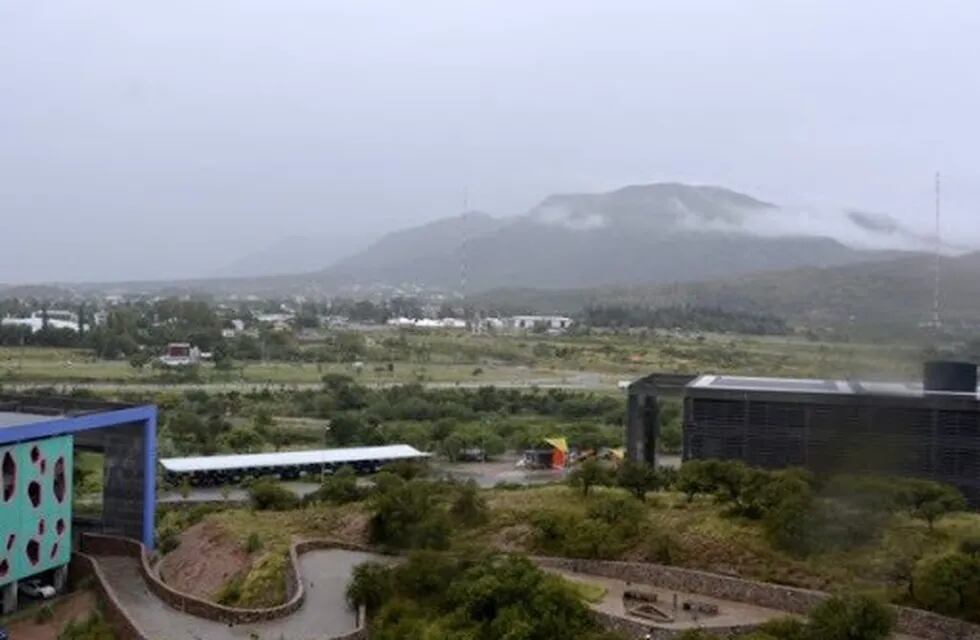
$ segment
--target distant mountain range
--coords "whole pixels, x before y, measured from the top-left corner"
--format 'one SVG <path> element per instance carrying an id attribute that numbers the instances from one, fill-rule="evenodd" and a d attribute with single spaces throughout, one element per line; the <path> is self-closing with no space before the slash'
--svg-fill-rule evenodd
<path id="1" fill-rule="evenodd" d="M 663 183 L 628 187 L 606 193 L 552 195 L 522 216 L 496 219 L 484 213 L 473 212 L 386 235 L 365 250 L 341 260 L 322 272 L 331 279 L 366 284 L 410 284 L 453 290 L 466 286 L 468 292 L 511 286 L 551 288 L 586 287 L 621 284 L 683 282 L 800 266 L 826 267 L 893 257 L 895 252 L 849 246 L 839 238 L 813 233 L 813 217 L 803 220 L 801 214 L 721 187 Z M 827 224 L 839 235 L 847 235 L 867 246 L 914 247 L 914 237 L 888 216 L 842 212 Z"/>
<path id="2" fill-rule="evenodd" d="M 338 233 L 306 236 L 290 236 L 280 239 L 261 249 L 243 256 L 215 272 L 213 277 L 249 277 L 307 273 L 319 270 L 325 266 L 347 257 L 367 247 L 375 238 L 361 234 Z"/>
<path id="3" fill-rule="evenodd" d="M 656 305 L 687 304 L 769 312 L 811 326 L 838 326 L 849 323 L 913 326 L 928 319 L 932 293 L 932 258 L 922 252 L 931 242 L 886 215 L 849 210 L 818 212 L 773 204 L 721 187 L 660 183 L 627 187 L 606 193 L 551 195 L 521 216 L 500 218 L 476 210 L 387 234 L 323 268 L 311 268 L 357 246 L 356 242 L 334 242 L 337 238 L 288 239 L 230 266 L 225 273 L 245 276 L 162 282 L 126 282 L 63 286 L 76 294 L 138 292 L 166 295 L 192 292 L 269 296 L 300 294 L 315 296 L 463 292 L 485 306 L 575 312 L 589 302 L 618 302 Z M 945 309 L 951 322 L 968 323 L 980 318 L 980 253 L 943 259 Z M 2 291 L 0 296 L 57 289 L 22 287 Z M 302 273 L 270 275 L 292 269 L 307 269 Z"/>

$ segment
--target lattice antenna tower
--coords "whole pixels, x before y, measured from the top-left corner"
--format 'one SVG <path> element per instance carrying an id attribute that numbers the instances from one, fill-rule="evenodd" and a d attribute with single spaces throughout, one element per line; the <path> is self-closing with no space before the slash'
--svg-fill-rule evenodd
<path id="1" fill-rule="evenodd" d="M 932 324 L 934 328 L 938 329 L 942 327 L 941 310 L 941 249 L 942 245 L 941 236 L 941 177 L 938 170 L 935 175 L 935 235 L 934 258 L 934 272 L 933 311 Z"/>

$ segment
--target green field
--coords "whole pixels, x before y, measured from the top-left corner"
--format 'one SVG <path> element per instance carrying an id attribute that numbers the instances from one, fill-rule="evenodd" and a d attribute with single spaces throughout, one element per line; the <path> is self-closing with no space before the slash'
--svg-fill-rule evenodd
<path id="1" fill-rule="evenodd" d="M 809 377 L 916 377 L 923 355 L 919 348 L 880 344 L 816 342 L 794 337 L 755 337 L 722 335 L 656 334 L 552 337 L 546 336 L 500 336 L 457 334 L 403 334 L 381 332 L 371 336 L 368 356 L 358 363 L 298 361 L 236 361 L 231 368 L 221 371 L 206 363 L 190 378 L 180 378 L 167 371 L 152 367 L 134 368 L 125 360 L 99 360 L 86 350 L 33 347 L 0 347 L 0 383 L 166 383 L 173 382 L 267 384 L 292 384 L 317 383 L 325 374 L 347 374 L 365 384 L 414 382 L 511 384 L 562 383 L 577 386 L 613 386 L 617 380 L 634 378 L 653 371 L 700 373 L 710 372 Z M 386 348 L 384 335 L 398 336 L 399 349 Z M 579 378 L 583 372 L 597 374 L 584 383 Z M 305 345 L 304 349 L 315 350 L 316 342 Z"/>

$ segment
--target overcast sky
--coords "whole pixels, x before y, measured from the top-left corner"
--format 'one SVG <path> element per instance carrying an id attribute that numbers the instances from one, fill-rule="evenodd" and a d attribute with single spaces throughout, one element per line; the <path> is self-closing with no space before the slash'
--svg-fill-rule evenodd
<path id="1" fill-rule="evenodd" d="M 625 184 L 669 180 L 725 185 L 777 203 L 850 206 L 894 214 L 919 228 L 930 225 L 932 172 L 944 172 L 947 234 L 974 236 L 973 212 L 980 203 L 980 71 L 980 5 L 975 2 L 875 0 L 631 0 L 433 1 L 227 0 L 0 0 L 0 282 L 178 277 L 209 274 L 243 254 L 291 234 L 373 233 L 457 213 L 468 187 L 470 205 L 501 216 L 521 213 L 550 192 L 612 189 Z"/>

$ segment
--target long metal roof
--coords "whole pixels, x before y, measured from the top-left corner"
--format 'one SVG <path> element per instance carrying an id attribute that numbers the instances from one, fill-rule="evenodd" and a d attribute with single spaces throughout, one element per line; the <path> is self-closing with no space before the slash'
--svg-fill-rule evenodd
<path id="1" fill-rule="evenodd" d="M 44 415 L 7 411 L 0 411 L 0 428 L 10 427 L 40 422 L 44 422 L 54 420 L 58 416 Z"/>
<path id="2" fill-rule="evenodd" d="M 207 456 L 161 459 L 160 463 L 168 471 L 179 473 L 241 469 L 328 464 L 342 464 L 372 461 L 389 461 L 425 458 L 431 455 L 420 451 L 409 445 L 400 444 L 387 446 L 359 447 L 268 453 Z"/>

